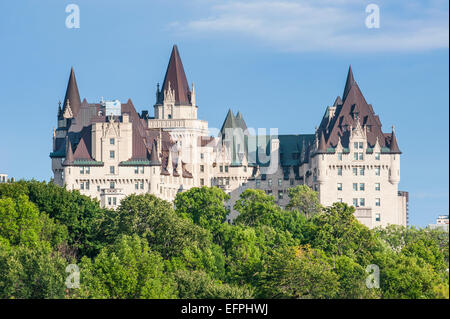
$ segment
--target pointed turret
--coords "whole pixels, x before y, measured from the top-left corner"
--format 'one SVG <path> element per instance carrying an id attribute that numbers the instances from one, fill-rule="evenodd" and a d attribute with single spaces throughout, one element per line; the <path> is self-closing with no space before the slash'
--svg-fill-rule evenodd
<path id="1" fill-rule="evenodd" d="M 191 94 L 185 73 L 181 59 L 176 45 L 174 45 L 173 48 L 165 76 L 162 87 L 162 95 L 169 87 L 169 81 L 172 90 L 174 90 L 175 94 L 175 104 L 182 105 L 191 105 Z"/>
<path id="2" fill-rule="evenodd" d="M 346 83 L 343 94 L 342 100 L 345 101 L 346 98 L 351 88 L 355 82 L 351 66 L 350 64 L 346 82 Z"/>
<path id="3" fill-rule="evenodd" d="M 318 146 L 317 153 L 326 153 L 327 151 L 325 139 L 323 132 L 321 132 L 320 135 L 320 140 Z"/>
<path id="4" fill-rule="evenodd" d="M 160 159 L 159 161 L 158 153 L 156 145 L 156 141 L 155 140 L 152 144 L 152 147 L 150 155 L 150 166 L 160 166 L 161 164 Z"/>
<path id="5" fill-rule="evenodd" d="M 240 111 L 239 110 L 235 118 L 238 126 L 245 132 L 247 129 L 247 127 L 242 115 Z"/>
<path id="6" fill-rule="evenodd" d="M 74 159 L 71 143 L 68 137 L 66 141 L 68 145 L 66 153 L 66 157 L 63 163 L 63 165 L 70 165 L 72 164 Z"/>
<path id="7" fill-rule="evenodd" d="M 396 154 L 401 154 L 401 152 L 398 146 L 395 134 L 395 129 L 393 125 L 392 128 L 392 132 L 390 146 L 390 152 Z"/>
<path id="8" fill-rule="evenodd" d="M 231 109 L 229 109 L 225 120 L 222 126 L 221 131 L 222 137 L 225 137 L 226 129 L 232 129 L 236 127 L 236 120 Z"/>
<path id="9" fill-rule="evenodd" d="M 57 116 L 58 120 L 63 120 L 64 118 L 63 119 L 63 114 L 61 106 L 61 101 L 59 101 L 58 104 L 58 112 Z"/>
<path id="10" fill-rule="evenodd" d="M 67 103 L 67 101 L 70 101 L 70 106 L 74 117 L 77 115 L 80 108 L 81 102 L 76 80 L 73 67 L 72 66 L 71 70 L 68 83 L 66 92 L 64 100 L 63 113 L 64 113 Z"/>
<path id="11" fill-rule="evenodd" d="M 336 96 L 338 97 L 336 98 L 334 103 L 333 106 L 336 107 L 343 104 L 340 96 Z"/>

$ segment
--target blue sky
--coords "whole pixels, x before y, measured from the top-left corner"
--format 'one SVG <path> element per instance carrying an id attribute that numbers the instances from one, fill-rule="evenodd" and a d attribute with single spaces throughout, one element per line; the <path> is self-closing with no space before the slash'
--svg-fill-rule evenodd
<path id="1" fill-rule="evenodd" d="M 182 0 L 126 1 L 99 0 L 47 1 L 0 1 L 0 49 L 0 171 L 16 178 L 50 179 L 51 175 L 50 159 L 52 128 L 56 126 L 57 102 L 63 99 L 71 65 L 75 68 L 80 94 L 90 102 L 97 102 L 102 97 L 124 101 L 131 98 L 138 110 L 147 109 L 152 112 L 157 82 L 162 82 L 172 45 L 178 44 L 189 82 L 195 82 L 200 118 L 209 121 L 210 127 L 220 127 L 229 108 L 241 111 L 249 127 L 278 128 L 280 133 L 313 133 L 325 110 L 343 90 L 349 63 L 364 95 L 379 116 L 387 133 L 394 124 L 402 156 L 400 189 L 410 191 L 410 220 L 412 224 L 421 226 L 434 222 L 437 215 L 449 212 L 449 152 L 449 86 L 448 0 L 419 1 L 305 0 L 250 1 Z M 368 29 L 365 25 L 366 7 L 371 2 L 380 7 L 380 29 Z M 80 29 L 66 29 L 66 6 L 73 3 L 80 7 Z"/>

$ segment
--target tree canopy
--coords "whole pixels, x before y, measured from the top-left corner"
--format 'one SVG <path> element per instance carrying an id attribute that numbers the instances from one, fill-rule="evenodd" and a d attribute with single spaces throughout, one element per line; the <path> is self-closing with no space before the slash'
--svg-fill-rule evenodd
<path id="1" fill-rule="evenodd" d="M 240 213 L 231 224 L 227 222 L 229 196 L 219 188 L 211 187 L 193 188 L 177 195 L 173 204 L 149 194 L 127 196 L 116 210 L 101 209 L 98 201 L 50 183 L 31 180 L 0 184 L 0 298 L 299 298 L 303 299 L 322 298 L 449 298 L 448 253 L 448 233 L 442 231 L 390 225 L 383 228 L 370 229 L 358 222 L 354 215 L 354 207 L 339 202 L 325 208 L 319 204 L 317 193 L 305 186 L 295 187 L 289 190 L 290 202 L 286 208 L 279 206 L 273 197 L 261 190 L 247 189 L 241 194 L 233 208 Z M 80 288 L 66 287 L 68 265 L 76 265 L 80 272 Z M 376 266 L 379 270 L 379 286 L 367 287 L 368 266 Z"/>

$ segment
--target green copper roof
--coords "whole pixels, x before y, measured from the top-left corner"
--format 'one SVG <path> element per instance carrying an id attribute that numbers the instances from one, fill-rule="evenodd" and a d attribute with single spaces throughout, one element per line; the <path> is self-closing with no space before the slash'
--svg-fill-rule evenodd
<path id="1" fill-rule="evenodd" d="M 146 165 L 150 165 L 150 161 L 145 159 L 139 160 L 141 159 L 135 159 L 137 160 L 123 161 L 118 165 L 125 166 L 133 166 Z"/>
<path id="2" fill-rule="evenodd" d="M 103 166 L 104 164 L 103 162 L 99 161 L 90 160 L 76 159 L 76 161 L 75 159 L 71 165 L 76 166 Z"/>

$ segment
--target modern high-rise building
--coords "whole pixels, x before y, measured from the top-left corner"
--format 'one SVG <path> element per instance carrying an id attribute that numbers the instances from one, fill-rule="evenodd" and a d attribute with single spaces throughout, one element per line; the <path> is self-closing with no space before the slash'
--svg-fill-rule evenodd
<path id="1" fill-rule="evenodd" d="M 92 103 L 81 101 L 73 68 L 70 73 L 66 94 L 57 114 L 58 126 L 53 133 L 53 150 L 50 154 L 55 183 L 98 199 L 103 207 L 115 208 L 125 196 L 134 193 L 150 193 L 171 202 L 178 192 L 201 186 L 218 186 L 229 194 L 230 220 L 236 216 L 233 206 L 240 194 L 247 188 L 261 189 L 274 196 L 279 205 L 284 206 L 288 203 L 287 189 L 297 185 L 307 185 L 318 192 L 320 201 L 324 206 L 341 201 L 355 206 L 357 219 L 369 227 L 391 224 L 407 225 L 407 193 L 397 190 L 400 179 L 400 151 L 393 126 L 389 134 L 381 130 L 381 122 L 371 105 L 367 103 L 354 77 L 350 66 L 342 98 L 338 96 L 332 106 L 327 107 L 319 126 L 313 134 L 280 135 L 274 130 L 263 136 L 247 126 L 241 113 L 234 114 L 230 109 L 219 133 L 211 136 L 207 121 L 198 119 L 198 109 L 194 84 L 189 86 L 177 47 L 174 45 L 162 86 L 157 85 L 153 117 L 146 110 L 138 114 L 130 98 L 125 104 L 117 100 Z"/>
<path id="2" fill-rule="evenodd" d="M 8 180 L 8 175 L 6 174 L 0 174 L 0 183 L 6 183 Z"/>

